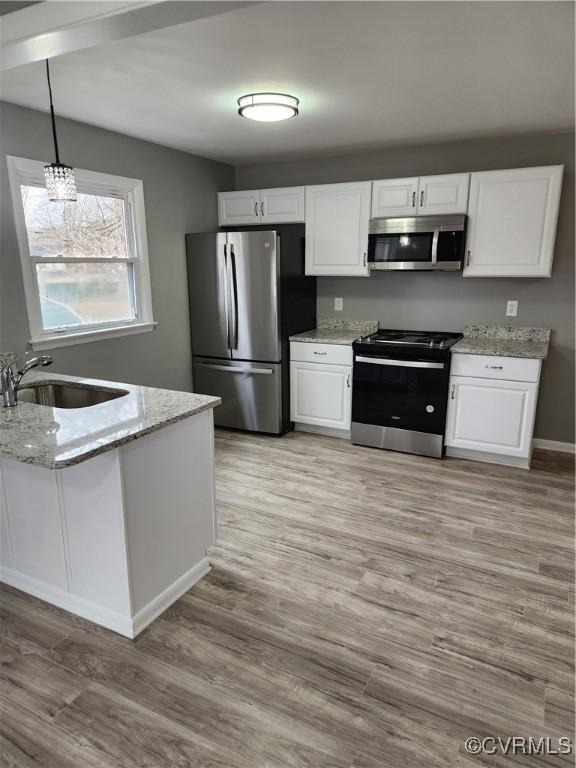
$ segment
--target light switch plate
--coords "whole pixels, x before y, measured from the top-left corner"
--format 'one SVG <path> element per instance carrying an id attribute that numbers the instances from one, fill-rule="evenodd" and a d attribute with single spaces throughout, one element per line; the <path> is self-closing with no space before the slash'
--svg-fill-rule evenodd
<path id="1" fill-rule="evenodd" d="M 506 316 L 516 317 L 518 313 L 518 301 L 514 300 L 508 300 L 507 305 L 506 312 Z"/>
<path id="2" fill-rule="evenodd" d="M 342 311 L 343 309 L 343 298 L 335 298 L 334 301 L 334 310 L 337 311 Z"/>

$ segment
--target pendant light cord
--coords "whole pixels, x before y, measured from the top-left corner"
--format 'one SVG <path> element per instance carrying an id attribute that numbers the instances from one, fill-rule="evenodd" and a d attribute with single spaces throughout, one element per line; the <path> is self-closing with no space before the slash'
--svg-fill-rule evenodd
<path id="1" fill-rule="evenodd" d="M 49 59 L 46 59 L 46 70 L 49 94 L 50 102 L 50 108 L 52 128 L 53 137 L 55 153 L 56 164 L 60 165 L 59 151 L 57 137 L 56 128 L 51 85 L 49 63 Z"/>

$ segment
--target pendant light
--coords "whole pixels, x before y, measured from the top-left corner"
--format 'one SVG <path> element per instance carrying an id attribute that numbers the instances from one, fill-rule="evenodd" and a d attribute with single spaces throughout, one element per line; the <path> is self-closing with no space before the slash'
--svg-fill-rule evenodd
<path id="1" fill-rule="evenodd" d="M 55 154 L 55 162 L 49 165 L 44 166 L 44 170 L 46 187 L 50 201 L 67 201 L 74 202 L 77 198 L 76 184 L 73 168 L 60 162 L 53 103 L 50 77 L 49 60 L 46 58 L 46 71 L 50 101 L 50 111 Z"/>
<path id="2" fill-rule="evenodd" d="M 271 93 L 253 93 L 240 97 L 237 101 L 239 109 L 238 110 L 239 115 L 253 120 L 265 122 L 271 122 L 280 121 L 295 116 L 299 114 L 299 99 L 293 96 L 287 94 Z"/>

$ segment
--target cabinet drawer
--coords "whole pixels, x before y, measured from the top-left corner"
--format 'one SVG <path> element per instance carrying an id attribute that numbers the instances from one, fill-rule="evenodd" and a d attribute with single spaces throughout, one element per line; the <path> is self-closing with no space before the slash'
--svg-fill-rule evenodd
<path id="1" fill-rule="evenodd" d="M 342 365 L 352 365 L 352 346 L 333 344 L 328 344 L 305 342 L 291 342 L 290 347 L 291 361 L 309 362 Z"/>
<path id="2" fill-rule="evenodd" d="M 451 375 L 514 381 L 538 382 L 542 360 L 507 357 L 453 353 L 451 364 Z"/>

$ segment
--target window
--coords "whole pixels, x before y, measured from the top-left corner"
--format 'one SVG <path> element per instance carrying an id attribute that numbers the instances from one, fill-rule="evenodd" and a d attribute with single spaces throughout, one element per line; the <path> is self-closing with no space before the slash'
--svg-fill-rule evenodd
<path id="1" fill-rule="evenodd" d="M 78 193 L 76 202 L 50 202 L 44 186 L 43 163 L 9 156 L 8 163 L 32 344 L 34 349 L 62 346 L 105 337 L 145 331 L 153 328 L 142 181 L 75 169 Z"/>

